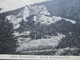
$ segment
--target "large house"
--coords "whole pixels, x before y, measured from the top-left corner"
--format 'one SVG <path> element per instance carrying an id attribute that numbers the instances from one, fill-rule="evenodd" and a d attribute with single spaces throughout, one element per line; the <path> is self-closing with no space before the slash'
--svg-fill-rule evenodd
<path id="1" fill-rule="evenodd" d="M 26 20 L 26 18 L 32 15 L 36 16 L 45 15 L 50 15 L 50 14 L 47 9 L 44 5 L 39 6 L 35 5 L 36 6 L 24 6 L 26 7 L 22 10 L 20 10 L 22 11 L 15 16 L 18 18 L 24 18 L 22 19 Z"/>
<path id="2" fill-rule="evenodd" d="M 26 18 L 30 16 L 34 16 L 34 19 L 32 20 L 37 21 L 35 20 L 39 21 L 41 17 L 41 16 L 46 15 L 50 15 L 50 14 L 47 9 L 46 6 L 42 5 L 27 6 L 27 5 L 23 8 L 25 9 L 23 9 L 16 15 L 10 15 L 6 17 L 6 18 L 12 22 L 13 24 L 17 24 L 23 20 L 26 21 L 28 20 Z"/>

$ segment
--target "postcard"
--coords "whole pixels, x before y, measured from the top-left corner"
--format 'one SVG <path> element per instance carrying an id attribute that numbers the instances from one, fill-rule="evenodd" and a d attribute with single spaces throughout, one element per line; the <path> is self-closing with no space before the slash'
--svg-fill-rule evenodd
<path id="1" fill-rule="evenodd" d="M 68 59 L 66 60 L 73 59 L 80 60 L 80 27 L 80 0 L 0 0 L 0 58 L 5 59 L 10 59 L 8 58 L 17 59 L 49 59 L 47 60 L 53 59 L 57 60 L 58 59 Z"/>

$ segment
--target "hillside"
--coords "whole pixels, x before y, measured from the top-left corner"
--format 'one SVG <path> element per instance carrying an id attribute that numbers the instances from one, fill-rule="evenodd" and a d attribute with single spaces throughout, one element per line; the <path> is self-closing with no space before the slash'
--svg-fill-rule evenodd
<path id="1" fill-rule="evenodd" d="M 48 1 L 34 4 L 30 6 L 28 8 L 30 7 L 32 8 L 30 8 L 29 12 L 31 9 L 32 13 L 31 14 L 35 13 L 33 12 L 38 12 L 38 10 L 42 10 L 43 11 L 42 14 L 43 13 L 46 11 L 44 10 L 49 11 L 50 15 L 44 14 L 41 15 L 41 14 L 39 16 L 34 15 L 29 16 L 26 18 L 25 19 L 25 20 L 21 17 L 19 19 L 16 17 L 14 16 L 18 16 L 17 15 L 21 10 L 21 14 L 20 12 L 19 16 L 23 16 L 23 15 L 28 16 L 24 14 L 22 13 L 25 12 L 26 12 L 27 8 L 26 9 L 24 7 L 11 11 L 5 12 L 5 16 L 12 15 L 13 15 L 14 18 L 12 19 L 15 21 L 8 20 L 10 21 L 8 22 L 13 24 L 13 31 L 15 32 L 12 34 L 16 36 L 14 36 L 17 41 L 17 47 L 16 52 L 20 54 L 34 54 L 45 55 L 43 54 L 48 55 L 46 54 L 51 55 L 80 55 L 80 7 L 79 9 L 80 4 L 80 0 L 75 0 L 77 1 L 73 0 L 50 0 L 52 1 Z M 40 9 L 35 8 L 35 7 L 42 8 L 38 6 L 41 6 L 39 5 L 44 5 L 47 7 Z M 1 18 L 3 16 L 1 15 L 0 15 Z M 38 20 L 36 17 L 38 16 Z M 31 7 L 31 6 L 32 6 L 34 7 Z"/>

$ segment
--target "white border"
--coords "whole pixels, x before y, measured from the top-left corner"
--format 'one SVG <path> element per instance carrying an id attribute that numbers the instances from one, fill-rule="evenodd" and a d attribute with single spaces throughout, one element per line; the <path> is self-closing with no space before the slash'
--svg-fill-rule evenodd
<path id="1" fill-rule="evenodd" d="M 21 59 L 19 60 L 27 59 L 36 60 L 34 59 L 39 60 L 80 60 L 80 56 L 54 56 L 42 55 L 0 55 L 0 59 L 11 59 L 9 60 L 16 59 Z"/>

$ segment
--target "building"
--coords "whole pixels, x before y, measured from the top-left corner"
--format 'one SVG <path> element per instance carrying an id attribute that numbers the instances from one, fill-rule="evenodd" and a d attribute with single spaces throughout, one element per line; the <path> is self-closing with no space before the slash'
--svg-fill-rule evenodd
<path id="1" fill-rule="evenodd" d="M 42 5 L 29 6 L 26 5 L 24 8 L 25 9 L 23 9 L 16 15 L 11 15 L 7 16 L 7 19 L 11 20 L 12 23 L 14 19 L 15 22 L 16 20 L 16 24 L 17 23 L 21 22 L 22 18 L 25 22 L 26 21 L 28 20 L 26 18 L 30 16 L 34 16 L 34 21 L 37 20 L 38 20 L 38 18 L 42 15 L 50 15 L 50 14 L 47 9 L 46 6 Z"/>
<path id="2" fill-rule="evenodd" d="M 18 20 L 22 18 L 25 22 L 26 20 L 26 18 L 30 16 L 34 16 L 34 21 L 38 19 L 41 15 L 50 15 L 50 14 L 47 9 L 46 6 L 42 5 L 37 6 L 37 5 L 33 6 L 25 6 L 23 10 L 19 11 L 21 12 L 17 14 L 16 17 Z"/>

